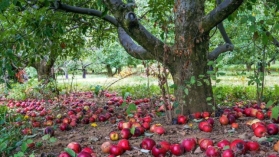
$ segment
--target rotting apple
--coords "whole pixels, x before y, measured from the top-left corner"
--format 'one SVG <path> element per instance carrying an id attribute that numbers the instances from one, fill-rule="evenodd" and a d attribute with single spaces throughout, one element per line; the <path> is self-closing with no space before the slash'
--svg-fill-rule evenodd
<path id="1" fill-rule="evenodd" d="M 48 128 L 47 126 L 44 130 L 44 134 L 49 134 L 50 136 L 54 136 L 54 129 L 53 128 L 48 126 Z"/>
<path id="2" fill-rule="evenodd" d="M 247 147 L 246 142 L 240 139 L 236 139 L 232 141 L 230 145 L 230 150 L 231 148 L 234 152 L 236 156 L 237 155 L 245 154 L 247 150 Z"/>

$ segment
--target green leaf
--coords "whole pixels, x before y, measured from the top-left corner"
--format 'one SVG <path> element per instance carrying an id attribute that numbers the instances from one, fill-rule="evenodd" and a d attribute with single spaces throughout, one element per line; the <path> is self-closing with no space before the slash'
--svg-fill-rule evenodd
<path id="1" fill-rule="evenodd" d="M 34 140 L 29 139 L 25 142 L 28 144 L 32 143 L 33 141 Z"/>
<path id="2" fill-rule="evenodd" d="M 206 101 L 211 101 L 212 99 L 212 97 L 208 97 L 207 96 Z"/>
<path id="3" fill-rule="evenodd" d="M 272 108 L 272 116 L 270 117 L 277 119 L 277 118 L 279 114 L 279 106 L 276 106 Z"/>
<path id="4" fill-rule="evenodd" d="M 188 88 L 185 88 L 184 91 L 184 92 L 187 96 L 189 93 Z"/>
<path id="5" fill-rule="evenodd" d="M 54 137 L 52 137 L 48 140 L 52 143 L 54 143 L 58 140 Z"/>
<path id="6" fill-rule="evenodd" d="M 173 84 L 169 86 L 170 88 L 177 89 L 177 85 L 175 84 Z"/>
<path id="7" fill-rule="evenodd" d="M 176 108 L 180 105 L 179 104 L 176 100 L 173 104 L 173 107 Z"/>
<path id="8" fill-rule="evenodd" d="M 230 147 L 231 146 L 227 145 L 223 147 L 223 150 L 226 150 L 230 148 Z"/>
<path id="9" fill-rule="evenodd" d="M 210 61 L 206 64 L 209 66 L 209 65 L 213 65 L 214 63 L 214 61 Z"/>
<path id="10" fill-rule="evenodd" d="M 50 134 L 47 134 L 43 136 L 42 139 L 43 140 L 48 140 L 50 138 Z"/>
<path id="11" fill-rule="evenodd" d="M 72 149 L 68 148 L 64 148 L 65 151 L 72 157 L 76 157 L 76 154 Z"/>
<path id="12" fill-rule="evenodd" d="M 270 99 L 266 105 L 266 108 L 269 108 L 273 103 L 272 99 L 271 101 Z"/>
<path id="13" fill-rule="evenodd" d="M 195 81 L 195 76 L 191 76 L 190 82 L 192 85 L 195 84 L 196 80 Z"/>
<path id="14" fill-rule="evenodd" d="M 166 33 L 162 32 L 160 35 L 161 39 L 164 39 L 164 34 Z"/>
<path id="15" fill-rule="evenodd" d="M 197 81 L 197 86 L 202 86 L 202 82 L 201 81 Z"/>
<path id="16" fill-rule="evenodd" d="M 26 151 L 28 147 L 27 144 L 28 143 L 23 142 L 25 143 L 22 143 L 21 147 L 21 151 L 24 152 Z"/>
<path id="17" fill-rule="evenodd" d="M 125 101 L 129 95 L 130 97 L 130 93 L 129 92 L 125 92 L 123 97 L 124 99 Z"/>
<path id="18" fill-rule="evenodd" d="M 132 111 L 136 111 L 137 109 L 135 104 L 129 104 L 129 105 L 126 111 L 127 114 L 131 114 Z"/>
<path id="19" fill-rule="evenodd" d="M 131 134 L 134 135 L 135 131 L 135 127 L 132 127 L 130 130 Z"/>

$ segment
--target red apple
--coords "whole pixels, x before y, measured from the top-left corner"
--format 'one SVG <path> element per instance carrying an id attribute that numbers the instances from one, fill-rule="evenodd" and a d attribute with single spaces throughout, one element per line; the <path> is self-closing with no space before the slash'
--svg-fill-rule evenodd
<path id="1" fill-rule="evenodd" d="M 187 117 L 183 115 L 178 115 L 177 119 L 177 123 L 180 124 L 186 124 L 187 122 Z"/>
<path id="2" fill-rule="evenodd" d="M 174 155 L 179 156 L 183 154 L 184 152 L 184 147 L 180 144 L 172 144 L 170 147 L 170 152 Z"/>
<path id="3" fill-rule="evenodd" d="M 81 152 L 79 153 L 78 153 L 77 157 L 92 157 L 91 154 L 90 154 L 86 152 Z"/>
<path id="4" fill-rule="evenodd" d="M 255 136 L 260 137 L 264 137 L 267 133 L 267 128 L 264 126 L 259 126 L 255 128 L 254 131 Z"/>
<path id="5" fill-rule="evenodd" d="M 205 151 L 206 155 L 206 157 L 220 157 L 220 149 L 219 151 L 218 147 L 210 146 L 206 149 L 206 153 Z"/>
<path id="6" fill-rule="evenodd" d="M 202 127 L 202 131 L 207 132 L 211 132 L 213 130 L 212 125 L 208 124 L 210 125 L 205 125 Z"/>
<path id="7" fill-rule="evenodd" d="M 248 141 L 246 142 L 247 148 L 247 150 L 256 152 L 257 151 L 260 149 L 260 146 L 258 142 L 254 141 Z"/>
<path id="8" fill-rule="evenodd" d="M 141 143 L 140 146 L 140 147 L 144 149 L 151 150 L 156 144 L 156 143 L 153 139 L 149 138 L 144 138 Z"/>
<path id="9" fill-rule="evenodd" d="M 222 153 L 222 157 L 235 157 L 234 152 L 230 149 L 226 149 L 228 150 L 224 150 Z"/>
<path id="10" fill-rule="evenodd" d="M 150 123 L 146 122 L 143 122 L 142 124 L 142 128 L 143 126 L 146 130 L 150 129 Z"/>
<path id="11" fill-rule="evenodd" d="M 68 144 L 67 147 L 68 148 L 72 149 L 75 153 L 77 153 L 81 152 L 81 145 L 79 143 L 75 142 L 72 142 Z"/>
<path id="12" fill-rule="evenodd" d="M 200 119 L 201 117 L 201 112 L 195 112 L 194 114 L 193 112 L 193 117 L 196 119 Z"/>
<path id="13" fill-rule="evenodd" d="M 256 114 L 256 118 L 262 120 L 264 120 L 265 116 L 263 112 L 264 111 L 257 111 Z"/>
<path id="14" fill-rule="evenodd" d="M 210 139 L 204 139 L 200 141 L 199 145 L 201 150 L 204 151 L 210 146 L 213 146 L 214 145 L 212 140 Z"/>
<path id="15" fill-rule="evenodd" d="M 230 146 L 230 142 L 227 140 L 226 139 L 219 141 L 217 144 L 217 145 L 222 151 L 225 146 Z"/>
<path id="16" fill-rule="evenodd" d="M 154 157 L 164 157 L 166 155 L 167 151 L 165 148 L 160 145 L 156 145 L 152 148 L 151 153 Z"/>
<path id="17" fill-rule="evenodd" d="M 59 127 L 61 131 L 66 131 L 70 130 L 70 128 L 69 124 L 65 123 L 62 123 Z"/>
<path id="18" fill-rule="evenodd" d="M 210 124 L 206 121 L 201 121 L 199 124 L 199 128 L 202 132 L 203 130 L 203 126 L 208 125 L 212 125 Z"/>
<path id="19" fill-rule="evenodd" d="M 121 138 L 125 139 L 129 139 L 132 135 L 130 129 L 126 128 L 125 128 L 121 130 L 120 134 Z"/>
<path id="20" fill-rule="evenodd" d="M 267 133 L 270 135 L 276 135 L 277 134 L 279 129 L 278 126 L 278 125 L 271 123 L 272 124 L 268 124 L 266 127 L 267 129 Z"/>
<path id="21" fill-rule="evenodd" d="M 229 122 L 227 115 L 222 115 L 219 119 L 219 121 L 221 124 L 222 125 L 227 125 Z"/>
<path id="22" fill-rule="evenodd" d="M 164 127 L 160 125 L 161 126 L 156 126 L 154 129 L 154 133 L 156 133 L 160 135 L 164 134 L 165 132 L 165 131 Z"/>
<path id="23" fill-rule="evenodd" d="M 60 153 L 58 157 L 70 157 L 72 156 L 67 153 L 68 152 L 63 152 L 61 153 Z"/>
<path id="24" fill-rule="evenodd" d="M 184 139 L 181 144 L 184 148 L 186 152 L 192 152 L 196 147 L 196 145 L 197 143 L 195 138 L 186 138 L 188 139 Z"/>
<path id="25" fill-rule="evenodd" d="M 210 113 L 208 112 L 202 112 L 202 114 L 201 114 L 203 118 L 205 118 L 210 117 Z"/>
<path id="26" fill-rule="evenodd" d="M 110 147 L 110 151 L 109 149 L 110 154 L 117 156 L 122 155 L 124 152 L 123 148 L 117 145 L 112 144 Z"/>
<path id="27" fill-rule="evenodd" d="M 131 150 L 131 146 L 128 140 L 126 139 L 121 139 L 118 143 L 117 145 L 123 149 L 124 151 L 129 150 Z"/>
<path id="28" fill-rule="evenodd" d="M 160 147 L 162 147 L 166 149 L 168 152 L 170 149 L 170 145 L 172 145 L 168 142 L 166 141 L 162 141 L 158 143 L 162 146 Z"/>

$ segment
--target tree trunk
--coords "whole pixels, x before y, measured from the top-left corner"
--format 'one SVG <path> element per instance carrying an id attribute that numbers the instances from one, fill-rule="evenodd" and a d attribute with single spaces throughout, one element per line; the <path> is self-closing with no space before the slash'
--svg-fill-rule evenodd
<path id="1" fill-rule="evenodd" d="M 68 70 L 64 70 L 64 74 L 66 79 L 68 79 Z"/>
<path id="2" fill-rule="evenodd" d="M 121 66 L 117 68 L 117 74 L 120 74 L 122 70 L 122 67 Z"/>
<path id="3" fill-rule="evenodd" d="M 86 78 L 87 69 L 86 71 L 85 67 L 83 70 L 82 68 L 82 77 L 85 78 Z"/>
<path id="4" fill-rule="evenodd" d="M 112 69 L 110 64 L 108 64 L 106 65 L 107 73 L 108 77 L 112 77 L 113 75 Z"/>
<path id="5" fill-rule="evenodd" d="M 43 81 L 43 83 L 47 83 L 49 82 L 52 77 L 53 79 L 52 71 L 52 67 L 54 63 L 55 62 L 51 63 L 48 63 L 44 60 L 42 60 L 38 62 L 33 64 L 33 66 L 37 71 L 38 77 L 38 81 Z"/>
<path id="6" fill-rule="evenodd" d="M 246 68 L 248 72 L 252 69 L 252 64 L 246 63 Z"/>
<path id="7" fill-rule="evenodd" d="M 207 64 L 208 60 L 209 44 L 209 32 L 203 32 L 203 30 L 198 30 L 199 26 L 194 22 L 198 19 L 202 19 L 203 14 L 204 10 L 204 3 L 198 0 L 193 0 L 188 3 L 184 2 L 176 1 L 175 8 L 175 17 L 178 17 L 182 20 L 175 20 L 175 45 L 168 51 L 172 51 L 169 56 L 163 55 L 165 59 L 162 64 L 166 65 L 169 69 L 169 70 L 172 75 L 174 83 L 177 87 L 175 90 L 175 95 L 180 108 L 176 108 L 176 114 L 182 113 L 187 114 L 193 113 L 199 111 L 212 111 L 213 109 L 213 99 L 213 95 L 210 77 L 207 73 L 209 68 Z M 165 54 L 168 54 L 166 50 Z"/>
<path id="8" fill-rule="evenodd" d="M 192 55 L 193 59 L 189 60 L 185 64 L 185 58 L 183 59 L 176 60 L 176 63 L 172 64 L 169 68 L 173 78 L 174 83 L 177 87 L 174 92 L 176 100 L 179 104 L 180 108 L 176 108 L 176 114 L 187 114 L 196 112 L 201 111 L 212 111 L 213 109 L 213 95 L 210 77 L 207 74 L 208 67 L 206 61 L 201 61 L 202 57 L 198 60 L 193 58 L 199 56 L 193 53 Z M 200 55 L 204 56 L 203 60 L 206 60 L 205 54 L 200 54 L 205 51 L 199 51 Z"/>

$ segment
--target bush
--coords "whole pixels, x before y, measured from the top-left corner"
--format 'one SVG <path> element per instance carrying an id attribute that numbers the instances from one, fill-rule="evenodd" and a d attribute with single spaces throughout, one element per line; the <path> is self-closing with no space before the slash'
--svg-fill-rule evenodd
<path id="1" fill-rule="evenodd" d="M 225 102 L 234 102 L 242 100 L 256 100 L 257 91 L 255 86 L 235 86 L 221 85 L 223 86 L 219 86 L 213 87 L 213 91 L 215 98 L 216 103 L 219 104 Z M 265 87 L 264 90 L 262 101 L 264 101 L 266 102 L 270 100 L 277 100 L 279 97 L 279 86 L 277 85 L 276 84 L 273 88 L 269 87 Z"/>
<path id="2" fill-rule="evenodd" d="M 30 79 L 29 81 L 23 84 L 16 83 L 12 85 L 12 89 L 9 90 L 9 93 L 7 97 L 9 99 L 20 100 L 24 100 L 28 98 L 33 98 L 40 99 L 47 98 L 45 99 L 51 98 L 55 96 L 56 87 L 54 82 L 50 82 L 50 83 L 46 85 L 41 83 L 35 79 Z"/>

